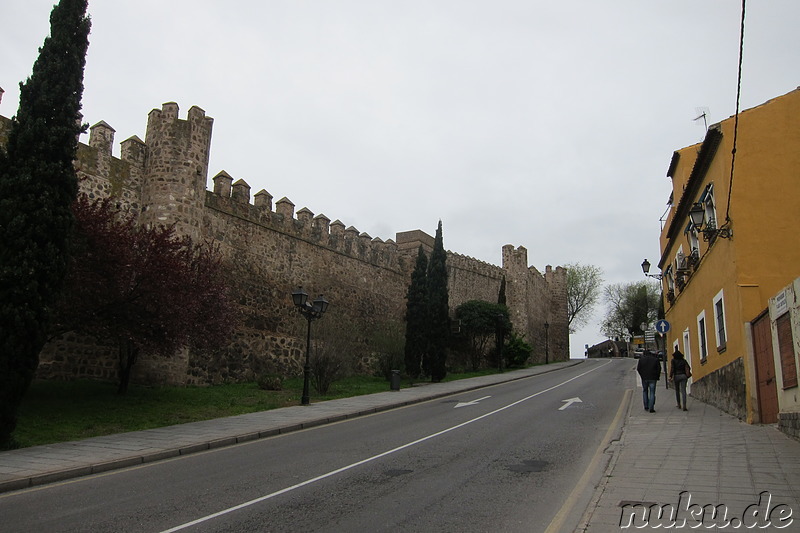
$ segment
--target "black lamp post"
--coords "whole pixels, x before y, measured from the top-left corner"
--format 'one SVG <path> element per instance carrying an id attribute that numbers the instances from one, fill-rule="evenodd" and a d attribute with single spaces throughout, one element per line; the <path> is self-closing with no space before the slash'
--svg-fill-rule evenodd
<path id="1" fill-rule="evenodd" d="M 709 219 L 706 215 L 706 210 L 704 204 L 698 202 L 693 205 L 689 212 L 689 219 L 694 227 L 703 234 L 704 241 L 711 241 L 719 237 L 727 239 L 731 239 L 733 235 L 732 230 L 728 226 L 730 221 L 728 218 L 721 228 L 716 228 L 716 222 L 713 218 Z"/>
<path id="2" fill-rule="evenodd" d="M 649 321 L 648 319 L 647 290 L 645 287 L 645 318 L 646 322 L 642 323 L 643 341 L 643 356 L 646 348 L 646 330 Z M 652 277 L 662 281 L 663 278 L 663 274 L 649 274 L 650 264 L 646 258 L 642 264 L 642 269 L 645 276 Z M 669 387 L 669 380 L 665 380 L 665 385 L 668 390 Z M 666 356 L 664 359 L 664 371 L 666 374 Z M 658 350 L 658 345 L 656 342 L 656 350 Z"/>
<path id="3" fill-rule="evenodd" d="M 705 209 L 701 203 L 695 203 L 690 210 L 688 215 L 693 225 L 700 229 L 705 221 Z"/>
<path id="4" fill-rule="evenodd" d="M 546 322 L 544 323 L 545 331 L 546 349 L 545 353 L 546 357 L 546 364 L 549 364 L 549 324 L 550 323 Z"/>
<path id="5" fill-rule="evenodd" d="M 503 361 L 504 329 L 504 322 L 505 315 L 501 313 L 497 313 L 496 316 L 497 323 L 496 332 L 496 346 L 498 357 L 498 366 L 499 372 L 503 373 Z"/>
<path id="6" fill-rule="evenodd" d="M 646 348 L 646 329 L 649 325 L 648 308 L 648 296 L 647 287 L 645 287 L 645 292 L 644 296 L 645 300 L 645 321 L 642 325 L 643 341 L 643 352 Z M 646 277 L 651 277 L 659 280 L 663 280 L 663 274 L 649 274 L 650 267 L 651 265 L 646 258 L 641 265 L 643 272 Z"/>
<path id="7" fill-rule="evenodd" d="M 304 379 L 303 392 L 301 400 L 301 405 L 309 405 L 310 401 L 309 386 L 311 368 L 310 364 L 311 338 L 311 322 L 316 319 L 320 319 L 326 311 L 329 304 L 329 302 L 321 295 L 314 300 L 313 304 L 308 302 L 308 294 L 300 286 L 298 289 L 292 292 L 292 296 L 293 302 L 300 312 L 308 320 L 307 337 L 307 346 L 304 369 Z"/>
<path id="8" fill-rule="evenodd" d="M 663 275 L 661 274 L 649 274 L 649 271 L 651 266 L 650 262 L 646 259 L 645 258 L 643 262 L 641 265 L 644 275 L 648 277 L 652 277 L 659 280 L 663 279 Z"/>

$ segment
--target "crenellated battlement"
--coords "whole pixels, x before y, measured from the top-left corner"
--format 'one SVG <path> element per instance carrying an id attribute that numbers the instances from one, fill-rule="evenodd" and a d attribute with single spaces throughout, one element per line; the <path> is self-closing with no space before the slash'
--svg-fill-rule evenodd
<path id="1" fill-rule="evenodd" d="M 114 196 L 120 198 L 120 203 L 138 212 L 140 208 L 140 190 L 144 171 L 145 145 L 139 138 L 134 136 L 121 143 L 121 154 L 119 158 L 112 156 L 115 130 L 103 120 L 90 127 L 90 135 L 88 144 L 78 143 L 78 159 L 75 164 L 82 190 L 92 197 L 101 197 Z"/>
<path id="2" fill-rule="evenodd" d="M 147 148 L 145 163 L 145 177 L 141 190 L 143 209 L 141 219 L 144 224 L 175 224 L 177 230 L 195 239 L 199 239 L 208 169 L 213 119 L 206 116 L 204 111 L 196 106 L 191 107 L 185 120 L 178 118 L 178 105 L 172 101 L 162 105 L 161 109 L 154 109 L 149 113 L 145 141 Z"/>
<path id="3" fill-rule="evenodd" d="M 267 230 L 298 238 L 341 254 L 385 268 L 404 272 L 408 267 L 405 255 L 400 253 L 396 244 L 391 239 L 384 241 L 378 237 L 374 238 L 352 226 L 348 227 L 338 219 L 333 222 L 324 214 L 317 215 L 305 206 L 295 213 L 295 204 L 285 196 L 277 201 L 272 210 L 272 195 L 264 189 L 256 193 L 253 204 L 249 202 L 250 187 L 245 181 L 240 179 L 233 183 L 234 178 L 225 171 L 221 171 L 213 178 L 214 191 L 206 191 L 206 208 L 225 214 L 246 220 Z"/>
<path id="4" fill-rule="evenodd" d="M 554 270 L 551 265 L 547 265 L 546 270 L 544 275 L 548 282 L 555 283 L 566 283 L 567 269 L 558 265 Z"/>
<path id="5" fill-rule="evenodd" d="M 493 278 L 501 279 L 504 275 L 504 271 L 502 267 L 485 262 L 472 257 L 456 253 L 457 252 L 447 251 L 447 264 L 448 268 L 457 269 L 472 272 L 478 275 Z"/>
<path id="6" fill-rule="evenodd" d="M 89 145 L 105 155 L 111 156 L 112 152 L 115 130 L 103 120 L 90 127 L 90 134 Z"/>
<path id="7" fill-rule="evenodd" d="M 527 249 L 521 245 L 515 249 L 513 245 L 507 244 L 502 247 L 502 262 L 505 269 L 524 270 L 528 269 L 528 260 Z"/>

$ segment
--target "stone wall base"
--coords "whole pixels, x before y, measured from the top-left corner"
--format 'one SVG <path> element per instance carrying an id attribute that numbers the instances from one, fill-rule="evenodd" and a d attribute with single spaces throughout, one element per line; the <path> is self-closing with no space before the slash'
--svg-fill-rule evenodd
<path id="1" fill-rule="evenodd" d="M 744 420 L 747 416 L 746 399 L 746 390 L 744 366 L 743 360 L 741 358 L 691 383 L 691 394 L 694 398 L 714 406 L 727 413 Z"/>
<path id="2" fill-rule="evenodd" d="M 784 433 L 795 439 L 800 440 L 800 412 L 789 412 L 787 413 L 779 413 L 778 428 Z"/>

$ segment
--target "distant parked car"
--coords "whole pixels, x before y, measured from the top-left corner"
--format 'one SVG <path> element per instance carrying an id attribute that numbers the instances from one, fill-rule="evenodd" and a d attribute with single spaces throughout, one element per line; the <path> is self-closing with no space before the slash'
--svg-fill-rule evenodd
<path id="1" fill-rule="evenodd" d="M 634 357 L 635 359 L 639 359 L 643 354 L 643 350 L 639 349 L 638 349 L 634 351 Z"/>

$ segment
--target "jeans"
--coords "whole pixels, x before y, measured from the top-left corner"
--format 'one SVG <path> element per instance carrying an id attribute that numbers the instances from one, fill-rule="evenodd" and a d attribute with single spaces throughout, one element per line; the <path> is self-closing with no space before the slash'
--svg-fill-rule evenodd
<path id="1" fill-rule="evenodd" d="M 678 406 L 682 406 L 686 409 L 687 389 L 687 383 L 688 379 L 685 374 L 676 374 L 673 379 L 675 389 L 676 399 Z"/>
<path id="2" fill-rule="evenodd" d="M 643 396 L 644 409 L 649 411 L 654 409 L 657 380 L 642 380 Z"/>

